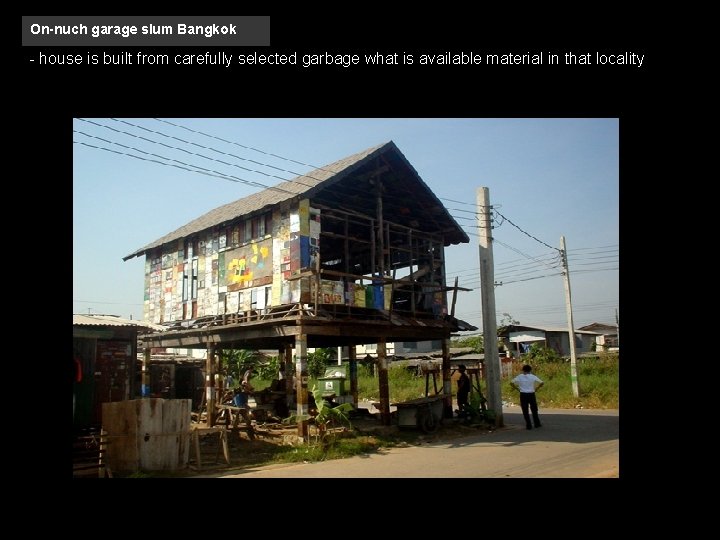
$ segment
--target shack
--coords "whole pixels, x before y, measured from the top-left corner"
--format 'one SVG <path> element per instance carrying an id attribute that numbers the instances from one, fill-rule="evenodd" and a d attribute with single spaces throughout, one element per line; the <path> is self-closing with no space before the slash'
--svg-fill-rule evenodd
<path id="1" fill-rule="evenodd" d="M 351 386 L 356 372 L 355 345 L 377 343 L 377 362 L 382 422 L 390 423 L 386 344 L 392 341 L 405 342 L 439 340 L 443 347 L 444 414 L 452 416 L 449 339 L 453 333 L 477 328 L 454 317 L 450 292 L 454 295 L 459 288 L 445 285 L 445 247 L 470 241 L 464 232 L 393 142 L 386 142 L 211 211 L 127 255 L 124 260 L 145 255 L 145 320 L 168 328 L 165 332 L 142 336 L 148 364 L 154 347 L 207 348 L 206 392 L 210 426 L 214 421 L 216 395 L 214 387 L 218 350 L 226 348 L 272 349 L 278 352 L 287 372 L 288 396 L 295 391 L 298 415 L 308 414 L 307 348 L 348 346 Z M 307 422 L 298 423 L 298 435 L 307 436 Z"/>
<path id="2" fill-rule="evenodd" d="M 136 368 L 135 364 L 138 337 L 151 332 L 164 331 L 165 327 L 147 322 L 127 319 L 112 315 L 88 314 L 73 314 L 73 424 L 76 429 L 92 426 L 99 426 L 101 422 L 102 403 L 132 399 L 140 392 L 136 384 Z"/>

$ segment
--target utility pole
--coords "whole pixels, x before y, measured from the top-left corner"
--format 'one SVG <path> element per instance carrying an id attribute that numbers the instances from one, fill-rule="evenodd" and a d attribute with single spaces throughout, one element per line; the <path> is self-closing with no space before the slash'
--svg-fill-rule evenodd
<path id="1" fill-rule="evenodd" d="M 616 329 L 617 334 L 616 335 L 616 345 L 619 350 L 619 320 L 618 311 L 616 307 L 615 311 Z"/>
<path id="2" fill-rule="evenodd" d="M 576 351 L 572 308 L 571 297 L 571 293 L 566 245 L 564 235 L 560 239 L 563 270 L 562 274 L 564 282 L 567 316 L 571 358 L 571 380 L 573 393 L 574 397 L 579 397 Z"/>
<path id="3" fill-rule="evenodd" d="M 503 419 L 501 385 L 501 369 L 499 356 L 497 348 L 497 329 L 495 307 L 494 265 L 491 230 L 491 208 L 489 198 L 489 188 L 480 186 L 477 190 L 477 197 L 479 236 L 479 250 L 481 285 L 481 303 L 483 327 L 484 355 L 484 363 L 487 382 L 487 389 L 489 409 L 494 410 L 496 417 L 496 428 L 504 425 Z"/>

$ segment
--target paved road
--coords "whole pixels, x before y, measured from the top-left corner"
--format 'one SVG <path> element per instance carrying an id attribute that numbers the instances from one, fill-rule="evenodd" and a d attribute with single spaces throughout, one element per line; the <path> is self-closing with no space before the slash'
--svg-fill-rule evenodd
<path id="1" fill-rule="evenodd" d="M 252 468 L 240 473 L 211 475 L 226 478 L 467 478 L 513 477 L 564 478 L 619 477 L 619 414 L 617 410 L 587 410 L 541 409 L 542 428 L 526 431 L 519 407 L 508 407 L 504 409 L 506 427 L 491 433 L 481 433 L 443 442 L 405 448 L 392 448 L 382 453 L 317 463 L 275 465 Z"/>

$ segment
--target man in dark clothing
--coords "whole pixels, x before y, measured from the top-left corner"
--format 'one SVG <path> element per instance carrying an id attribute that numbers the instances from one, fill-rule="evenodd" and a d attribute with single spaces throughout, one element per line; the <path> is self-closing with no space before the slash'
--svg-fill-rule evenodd
<path id="1" fill-rule="evenodd" d="M 463 418 L 466 414 L 465 407 L 468 403 L 468 397 L 470 390 L 470 380 L 466 373 L 466 366 L 462 364 L 458 366 L 458 371 L 460 372 L 460 376 L 458 380 L 457 400 L 458 406 L 458 415 Z"/>

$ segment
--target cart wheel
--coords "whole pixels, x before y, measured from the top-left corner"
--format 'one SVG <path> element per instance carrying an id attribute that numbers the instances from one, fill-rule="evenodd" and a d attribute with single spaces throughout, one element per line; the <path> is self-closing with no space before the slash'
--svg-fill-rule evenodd
<path id="1" fill-rule="evenodd" d="M 423 432 L 428 433 L 434 432 L 437 428 L 438 424 L 434 417 L 429 407 L 418 412 L 418 426 Z"/>

